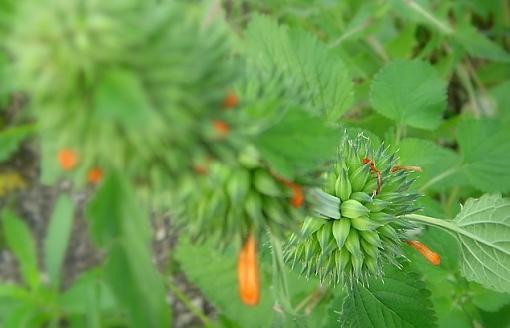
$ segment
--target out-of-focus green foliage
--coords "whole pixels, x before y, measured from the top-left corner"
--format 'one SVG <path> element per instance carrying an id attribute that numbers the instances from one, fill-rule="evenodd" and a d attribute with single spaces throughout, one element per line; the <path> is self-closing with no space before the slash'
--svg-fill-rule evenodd
<path id="1" fill-rule="evenodd" d="M 509 309 L 510 243 L 508 193 L 510 189 L 510 5 L 508 1 L 446 0 L 297 1 L 247 0 L 202 1 L 92 0 L 0 0 L 0 180 L 0 186 L 8 185 L 3 171 L 25 141 L 40 149 L 42 182 L 50 184 L 69 178 L 77 191 L 87 184 L 96 186 L 86 208 L 88 236 L 105 258 L 74 281 L 67 282 L 64 266 L 73 227 L 76 203 L 63 194 L 56 203 L 45 236 L 34 235 L 26 221 L 15 214 L 17 195 L 9 191 L 0 195 L 11 208 L 1 212 L 1 247 L 9 248 L 19 266 L 18 284 L 0 282 L 0 327 L 169 327 L 173 322 L 167 295 L 177 296 L 208 325 L 224 327 L 392 327 L 506 327 L 510 324 Z M 324 255 L 342 237 L 340 228 L 327 235 L 312 218 L 301 227 L 315 239 L 299 248 L 299 258 L 315 259 L 308 282 L 283 264 L 281 250 L 308 215 L 329 226 L 348 217 L 368 236 L 377 228 L 371 217 L 380 212 L 379 206 L 396 206 L 394 201 L 420 194 L 418 213 L 398 212 L 393 219 L 403 224 L 392 231 L 394 249 L 368 254 L 374 249 L 351 240 L 346 254 L 357 266 L 358 278 L 336 286 L 319 284 L 317 276 L 342 265 Z M 176 267 L 201 289 L 219 313 L 217 322 L 202 315 L 166 278 L 174 272 L 159 272 L 152 260 L 150 215 L 169 213 L 183 235 L 174 255 Z M 256 308 L 245 307 L 237 298 L 235 258 L 245 240 L 256 235 L 261 278 L 260 302 Z M 353 195 L 363 207 L 349 208 L 351 192 L 341 175 L 328 182 L 326 173 L 334 169 L 351 177 L 356 174 L 352 166 L 371 179 L 371 193 Z M 346 137 L 365 140 L 366 146 L 347 167 L 334 167 L 334 160 L 347 152 L 338 144 Z M 418 171 L 416 183 L 391 184 L 405 171 Z M 388 168 L 372 149 L 396 153 Z M 379 191 L 392 187 L 393 202 L 376 202 Z M 375 259 L 382 269 L 380 277 L 365 277 Z M 409 247 L 404 241 L 417 240 L 431 248 Z M 385 251 L 407 256 L 398 256 L 391 267 Z M 442 258 L 439 266 L 429 264 L 434 252 Z M 316 189 L 322 187 L 334 191 L 317 198 Z M 295 234 L 291 242 L 302 242 L 303 235 Z M 374 239 L 375 250 L 385 244 Z"/>

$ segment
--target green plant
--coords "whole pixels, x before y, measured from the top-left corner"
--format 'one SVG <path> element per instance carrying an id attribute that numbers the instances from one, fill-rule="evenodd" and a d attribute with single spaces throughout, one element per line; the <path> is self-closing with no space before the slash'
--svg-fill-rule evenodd
<path id="1" fill-rule="evenodd" d="M 30 101 L 26 112 L 34 119 L 42 158 L 42 181 L 52 184 L 62 178 L 72 179 L 77 190 L 88 182 L 97 185 L 85 209 L 91 241 L 104 255 L 103 262 L 62 291 L 60 269 L 67 242 L 50 236 L 70 233 L 72 206 L 69 200 L 59 201 L 44 244 L 44 266 L 50 282 L 43 282 L 28 228 L 8 211 L 3 217 L 3 231 L 9 248 L 17 256 L 25 286 L 2 284 L 0 299 L 7 306 L 0 313 L 1 325 L 47 325 L 165 327 L 172 323 L 165 285 L 208 325 L 235 327 L 297 326 L 328 327 L 449 327 L 508 326 L 510 301 L 510 199 L 510 136 L 507 91 L 510 79 L 509 6 L 505 1 L 316 1 L 223 1 L 203 2 L 122 0 L 114 1 L 76 0 L 0 1 L 0 51 L 9 55 L 0 64 L 0 81 L 12 77 L 3 93 L 24 92 Z M 173 284 L 172 273 L 158 271 L 151 260 L 149 216 L 148 212 L 169 213 L 181 234 L 173 256 L 178 270 L 198 286 L 219 313 L 217 322 L 200 313 Z M 0 145 L 0 156 L 10 153 L 25 135 L 17 135 Z"/>

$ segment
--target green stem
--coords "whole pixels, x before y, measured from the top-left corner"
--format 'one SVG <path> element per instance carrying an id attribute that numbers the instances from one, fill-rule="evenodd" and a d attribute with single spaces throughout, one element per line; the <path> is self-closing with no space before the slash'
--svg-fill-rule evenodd
<path id="1" fill-rule="evenodd" d="M 419 187 L 419 192 L 423 192 L 431 186 L 442 180 L 451 175 L 457 172 L 458 168 L 459 167 L 453 167 L 445 171 L 431 179 L 425 184 L 420 188 Z"/>
<path id="2" fill-rule="evenodd" d="M 416 2 L 412 0 L 403 0 L 404 3 L 412 10 L 421 16 L 425 19 L 430 23 L 435 26 L 442 32 L 447 35 L 450 35 L 454 33 L 453 29 L 438 19 L 433 15 Z"/>
<path id="3" fill-rule="evenodd" d="M 296 313 L 292 307 L 289 294 L 287 280 L 285 272 L 285 267 L 283 257 L 283 253 L 280 240 L 272 234 L 270 233 L 271 242 L 272 246 L 273 281 L 275 296 L 275 298 L 278 303 L 284 310 L 287 313 L 293 315 Z"/>
<path id="4" fill-rule="evenodd" d="M 171 291 L 190 311 L 192 313 L 201 320 L 205 327 L 212 325 L 209 319 L 206 314 L 193 304 L 189 298 L 183 293 L 171 278 L 166 280 L 166 285 Z"/>
<path id="5" fill-rule="evenodd" d="M 467 92 L 473 106 L 474 113 L 477 118 L 481 117 L 484 111 L 483 110 L 482 105 L 476 93 L 470 77 L 468 72 L 461 63 L 459 64 L 456 69 L 458 75 L 460 80 Z"/>
<path id="6" fill-rule="evenodd" d="M 404 128 L 402 124 L 398 123 L 396 126 L 395 131 L 395 144 L 397 145 L 399 144 L 402 137 L 403 132 L 403 128 Z"/>
<path id="7" fill-rule="evenodd" d="M 442 228 L 448 231 L 458 233 L 462 233 L 462 231 L 454 224 L 448 221 L 431 217 L 417 214 L 409 214 L 404 216 L 406 217 L 404 218 L 410 219 L 409 220 L 425 224 L 431 226 Z"/>

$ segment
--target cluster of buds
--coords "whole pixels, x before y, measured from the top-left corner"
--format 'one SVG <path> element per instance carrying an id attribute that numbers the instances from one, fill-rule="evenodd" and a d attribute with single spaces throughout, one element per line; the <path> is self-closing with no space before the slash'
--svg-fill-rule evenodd
<path id="1" fill-rule="evenodd" d="M 397 257 L 401 255 L 401 243 L 406 239 L 405 232 L 413 226 L 401 217 L 416 211 L 415 201 L 420 195 L 408 190 L 414 180 L 411 176 L 412 172 L 397 165 L 397 155 L 390 152 L 388 148 L 381 146 L 374 150 L 362 135 L 354 140 L 345 139 L 340 147 L 338 161 L 325 176 L 323 190 L 314 190 L 312 196 L 316 206 L 316 215 L 308 217 L 304 222 L 300 232 L 292 236 L 286 250 L 286 259 L 293 266 L 299 265 L 302 273 L 308 276 L 317 275 L 321 281 L 336 283 L 364 280 L 371 275 L 382 275 L 382 262 L 387 261 L 398 265 Z"/>
<path id="2" fill-rule="evenodd" d="M 199 242 L 209 239 L 215 240 L 221 245 L 225 246 L 235 241 L 243 243 L 251 233 L 258 237 L 268 229 L 274 234 L 281 237 L 288 231 L 297 231 L 303 218 L 304 198 L 302 187 L 273 174 L 265 167 L 258 163 L 252 152 L 248 155 L 244 152 L 235 166 L 218 162 L 210 163 L 206 168 L 201 167 L 202 174 L 189 180 L 183 188 L 189 191 L 184 190 L 182 197 L 184 208 L 181 217 L 191 236 Z M 202 192 L 196 194 L 197 189 Z"/>

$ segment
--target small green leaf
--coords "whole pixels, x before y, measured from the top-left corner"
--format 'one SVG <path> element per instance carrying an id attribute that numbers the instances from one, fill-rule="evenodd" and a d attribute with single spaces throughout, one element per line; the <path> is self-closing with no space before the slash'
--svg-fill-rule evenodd
<path id="1" fill-rule="evenodd" d="M 34 130 L 34 125 L 23 125 L 17 126 L 9 127 L 0 131 L 0 161 L 3 161 L 9 158 L 10 155 L 17 150 L 21 142 L 31 134 Z"/>
<path id="2" fill-rule="evenodd" d="M 463 159 L 463 171 L 466 175 L 470 183 L 475 187 L 485 192 L 505 192 L 510 191 L 510 171 L 508 168 L 510 165 L 510 130 L 505 122 L 491 119 L 475 120 L 477 119 L 464 119 L 457 125 L 457 137 Z"/>
<path id="3" fill-rule="evenodd" d="M 488 288 L 501 292 L 510 292 L 510 200 L 498 194 L 485 195 L 479 199 L 468 199 L 461 211 L 453 221 L 457 235 L 461 245 L 461 253 L 460 272 L 469 280 L 477 282 Z"/>
<path id="4" fill-rule="evenodd" d="M 377 74 L 372 82 L 370 100 L 375 110 L 382 115 L 394 120 L 399 124 L 403 124 L 422 129 L 432 130 L 436 128 L 440 125 L 443 111 L 446 109 L 446 83 L 438 75 L 432 66 L 428 63 L 416 60 L 397 60 L 390 63 Z"/>
<path id="5" fill-rule="evenodd" d="M 288 29 L 284 26 L 279 26 L 275 21 L 263 16 L 255 16 L 250 23 L 245 33 L 245 37 L 248 43 L 247 54 L 262 66 L 266 66 L 270 69 L 275 66 L 283 69 L 285 75 L 304 87 L 303 93 L 308 93 L 314 108 L 330 121 L 337 122 L 341 115 L 346 112 L 353 100 L 352 83 L 347 69 L 340 58 L 332 52 L 313 35 L 301 30 Z"/>
<path id="6" fill-rule="evenodd" d="M 458 42 L 463 46 L 470 55 L 474 57 L 510 63 L 510 54 L 507 52 L 497 44 L 484 35 L 471 25 L 467 25 L 456 32 L 455 37 Z"/>
<path id="7" fill-rule="evenodd" d="M 341 136 L 337 130 L 326 125 L 323 120 L 312 116 L 304 111 L 290 110 L 280 121 L 259 135 L 254 141 L 261 154 L 278 173 L 289 178 L 293 176 L 296 171 L 301 170 L 305 171 L 315 167 L 325 161 L 331 158 L 335 155 L 337 146 Z"/>
<path id="8" fill-rule="evenodd" d="M 415 185 L 419 188 L 420 186 L 425 189 L 430 188 L 434 190 L 440 190 L 452 186 L 462 186 L 466 184 L 465 180 L 460 174 L 462 160 L 458 154 L 448 148 L 444 148 L 430 141 L 410 138 L 401 141 L 399 145 L 399 163 L 402 165 L 415 165 L 421 167 L 423 171 L 419 173 L 419 177 Z"/>
<path id="9" fill-rule="evenodd" d="M 49 224 L 46 237 L 44 241 L 44 261 L 51 283 L 55 286 L 57 286 L 60 278 L 60 272 L 67 248 L 68 242 L 70 237 L 74 214 L 74 205 L 71 199 L 65 195 L 61 195 L 57 201 L 51 218 Z"/>
<path id="10" fill-rule="evenodd" d="M 383 280 L 379 278 L 373 278 L 364 286 L 359 283 L 353 287 L 350 295 L 346 297 L 343 305 L 340 320 L 342 327 L 362 328 L 395 327 L 418 327 L 423 328 L 435 326 L 435 317 L 429 297 L 430 293 L 425 287 L 425 285 L 418 275 L 413 273 L 407 273 L 392 266 L 387 266 Z"/>
<path id="11" fill-rule="evenodd" d="M 37 263 L 37 257 L 35 243 L 34 239 L 27 225 L 19 218 L 9 211 L 3 211 L 3 232 L 8 246 L 15 255 L 16 256 L 20 266 L 20 270 L 25 282 L 30 288 L 35 289 L 39 286 L 39 275 Z"/>
<path id="12" fill-rule="evenodd" d="M 142 84 L 134 73 L 123 69 L 116 68 L 105 71 L 97 86 L 93 99 L 95 109 L 93 113 L 99 121 L 110 121 L 119 122 L 130 128 L 144 126 L 151 117 L 153 113 L 153 108 L 145 91 Z"/>
<path id="13" fill-rule="evenodd" d="M 479 308 L 485 311 L 490 312 L 496 312 L 504 306 L 510 303 L 510 294 L 498 292 L 484 288 L 477 284 L 471 283 L 469 287 L 470 294 L 472 295 L 473 303 Z"/>
<path id="14" fill-rule="evenodd" d="M 153 263 L 150 251 L 150 232 L 149 221 L 140 208 L 133 189 L 128 180 L 118 172 L 112 171 L 104 181 L 87 209 L 87 214 L 94 242 L 100 247 L 109 250 L 104 269 L 105 280 L 119 303 L 129 316 L 131 324 L 135 327 L 168 327 L 170 323 L 170 308 L 166 301 L 165 290 L 162 279 Z"/>

